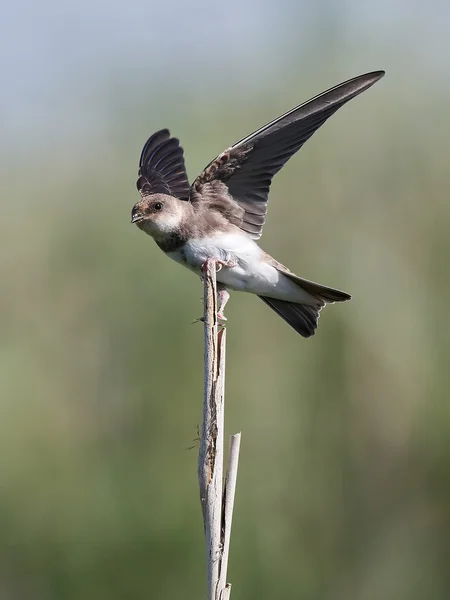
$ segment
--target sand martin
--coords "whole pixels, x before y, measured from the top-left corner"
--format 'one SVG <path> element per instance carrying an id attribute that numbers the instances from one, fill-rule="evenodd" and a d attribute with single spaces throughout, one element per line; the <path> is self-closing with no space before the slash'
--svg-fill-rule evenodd
<path id="1" fill-rule="evenodd" d="M 345 301 L 351 298 L 349 294 L 300 278 L 261 249 L 256 242 L 261 236 L 265 221 L 270 187 L 272 178 L 328 118 L 347 102 L 371 86 L 385 74 L 381 70 L 356 77 L 338 85 L 289 111 L 228 148 L 212 161 L 189 186 L 182 149 L 178 139 L 171 137 L 167 129 L 160 130 L 149 138 L 141 153 L 137 184 L 141 198 L 132 209 L 132 222 L 153 238 L 162 251 L 174 260 L 200 275 L 207 260 L 215 259 L 217 266 L 219 319 L 224 319 L 223 311 L 229 296 L 227 289 L 252 293 L 258 296 L 300 334 L 306 338 L 314 335 L 321 310 L 326 304 Z"/>

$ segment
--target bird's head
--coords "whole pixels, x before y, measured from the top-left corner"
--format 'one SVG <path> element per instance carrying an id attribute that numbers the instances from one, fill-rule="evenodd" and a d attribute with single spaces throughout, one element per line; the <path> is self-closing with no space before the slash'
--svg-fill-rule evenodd
<path id="1" fill-rule="evenodd" d="M 155 239 L 160 239 L 179 230 L 182 223 L 186 208 L 183 204 L 189 204 L 172 196 L 161 194 L 153 194 L 144 197 L 133 206 L 131 222 L 136 224 L 139 228 Z"/>

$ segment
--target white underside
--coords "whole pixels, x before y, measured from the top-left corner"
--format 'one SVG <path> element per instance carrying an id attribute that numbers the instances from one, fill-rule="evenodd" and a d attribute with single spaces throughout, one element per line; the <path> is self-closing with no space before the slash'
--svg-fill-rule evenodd
<path id="1" fill-rule="evenodd" d="M 193 240 L 186 243 L 182 252 L 178 251 L 168 253 L 169 257 L 197 273 L 201 275 L 201 267 L 207 259 L 213 258 L 225 261 L 234 261 L 238 264 L 233 267 L 223 267 L 217 274 L 217 281 L 236 291 L 242 291 L 269 297 L 301 303 L 310 304 L 315 303 L 313 297 L 279 271 L 265 260 L 265 254 L 253 240 L 245 234 L 237 233 L 227 233 Z"/>

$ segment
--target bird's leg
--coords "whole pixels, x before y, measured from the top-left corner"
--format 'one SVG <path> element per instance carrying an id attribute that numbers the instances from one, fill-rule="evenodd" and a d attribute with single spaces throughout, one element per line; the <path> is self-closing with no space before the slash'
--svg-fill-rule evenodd
<path id="1" fill-rule="evenodd" d="M 224 321 L 228 320 L 223 313 L 225 307 L 230 297 L 230 296 L 224 284 L 217 283 L 217 298 L 219 305 L 217 313 L 217 319 Z M 204 323 L 204 317 L 202 316 L 192 321 L 192 324 L 200 321 Z"/>
<path id="2" fill-rule="evenodd" d="M 227 319 L 223 313 L 225 307 L 230 297 L 230 295 L 224 285 L 220 283 L 217 284 L 219 306 L 217 314 L 218 319 L 226 321 Z"/>
<path id="3" fill-rule="evenodd" d="M 227 253 L 226 260 L 215 258 L 208 258 L 201 266 L 201 272 L 205 273 L 208 267 L 213 262 L 218 273 L 223 267 L 234 268 L 238 263 L 235 257 L 231 254 Z M 217 313 L 217 318 L 224 321 L 227 320 L 223 313 L 225 306 L 229 300 L 230 296 L 224 284 L 217 282 L 217 297 L 219 305 Z M 194 322 L 203 321 L 203 317 L 194 321 Z M 199 277 L 203 282 L 203 274 Z"/>

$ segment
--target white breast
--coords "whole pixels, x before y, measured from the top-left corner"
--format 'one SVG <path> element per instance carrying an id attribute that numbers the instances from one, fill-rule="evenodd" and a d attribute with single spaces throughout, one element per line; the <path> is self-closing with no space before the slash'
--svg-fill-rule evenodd
<path id="1" fill-rule="evenodd" d="M 217 274 L 217 280 L 231 289 L 286 299 L 298 299 L 302 290 L 266 261 L 264 253 L 254 241 L 244 233 L 225 233 L 218 235 L 192 240 L 186 243 L 182 251 L 178 251 L 167 254 L 174 260 L 184 265 L 196 273 L 201 274 L 201 267 L 207 259 L 214 258 L 224 261 L 235 261 L 238 265 L 231 267 L 223 267 Z"/>
<path id="2" fill-rule="evenodd" d="M 185 244 L 183 250 L 169 253 L 170 257 L 195 272 L 201 275 L 201 267 L 208 258 L 216 258 L 225 262 L 232 261 L 238 264 L 233 267 L 223 267 L 217 274 L 217 281 L 226 285 L 232 289 L 257 293 L 263 293 L 262 289 L 267 290 L 267 285 L 271 288 L 278 283 L 279 275 L 277 271 L 263 260 L 263 251 L 253 240 L 243 233 L 225 233 L 203 238 L 191 240 Z"/>
<path id="3" fill-rule="evenodd" d="M 237 260 L 257 260 L 262 256 L 262 251 L 256 243 L 244 233 L 225 233 L 208 237 L 192 240 L 186 243 L 184 250 L 187 262 L 192 266 L 199 267 L 209 258 L 217 258 L 225 262 L 232 259 Z"/>

